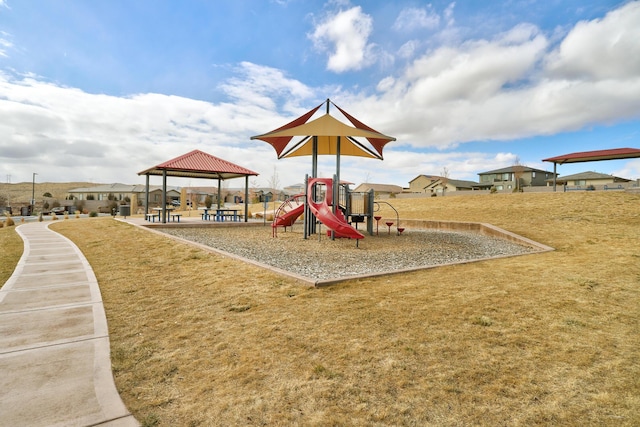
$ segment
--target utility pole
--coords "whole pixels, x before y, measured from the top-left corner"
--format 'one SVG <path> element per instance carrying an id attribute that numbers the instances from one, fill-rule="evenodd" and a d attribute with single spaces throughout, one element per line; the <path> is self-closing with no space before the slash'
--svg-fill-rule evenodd
<path id="1" fill-rule="evenodd" d="M 34 172 L 33 174 L 32 185 L 32 190 L 31 209 L 31 215 L 33 215 L 35 208 L 35 176 L 38 174 Z"/>

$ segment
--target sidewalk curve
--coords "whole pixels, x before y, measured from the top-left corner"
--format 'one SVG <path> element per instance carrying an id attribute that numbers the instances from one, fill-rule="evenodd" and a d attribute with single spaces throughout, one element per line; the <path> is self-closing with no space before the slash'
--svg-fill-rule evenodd
<path id="1" fill-rule="evenodd" d="M 98 284 L 90 265 L 75 244 L 63 236 L 49 229 L 47 223 L 38 222 L 21 224 L 16 230 L 24 241 L 24 252 L 13 274 L 0 290 L 0 426 L 95 426 L 126 427 L 139 425 L 124 405 L 115 387 L 111 369 L 109 340 L 106 318 Z"/>

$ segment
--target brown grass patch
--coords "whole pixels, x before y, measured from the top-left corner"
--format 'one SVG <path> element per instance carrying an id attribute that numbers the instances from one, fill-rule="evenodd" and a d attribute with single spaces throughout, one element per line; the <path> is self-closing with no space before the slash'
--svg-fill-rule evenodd
<path id="1" fill-rule="evenodd" d="M 117 385 L 129 409 L 145 425 L 636 425 L 640 423 L 640 348 L 638 342 L 640 295 L 640 196 L 622 193 L 593 192 L 560 194 L 523 194 L 437 198 L 391 201 L 402 217 L 487 222 L 557 248 L 554 252 L 354 281 L 323 289 L 300 287 L 290 279 L 108 219 L 60 221 L 51 227 L 78 243 L 95 270 L 102 291 L 110 328 L 113 367 Z"/>
<path id="2" fill-rule="evenodd" d="M 23 251 L 23 242 L 22 240 L 16 231 L 16 227 L 0 227 L 0 252 L 1 256 L 0 269 L 0 289 L 13 273 Z"/>

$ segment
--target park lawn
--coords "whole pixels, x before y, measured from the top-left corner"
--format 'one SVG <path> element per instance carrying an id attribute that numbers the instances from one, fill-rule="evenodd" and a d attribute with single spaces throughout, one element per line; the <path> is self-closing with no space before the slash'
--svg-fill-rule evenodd
<path id="1" fill-rule="evenodd" d="M 19 235 L 17 234 L 15 226 L 0 227 L 0 252 L 2 255 L 0 265 L 0 289 L 2 287 L 12 274 L 23 252 L 23 242 Z"/>
<path id="2" fill-rule="evenodd" d="M 439 268 L 392 276 L 353 280 L 322 289 L 307 288 L 269 271 L 211 253 L 108 218 L 57 221 L 51 228 L 71 238 L 86 255 L 98 278 L 108 318 L 115 379 L 126 405 L 143 425 L 351 425 L 593 425 L 630 426 L 640 424 L 640 195 L 617 192 L 577 192 L 573 193 L 488 195 L 389 200 L 404 218 L 436 219 L 487 222 L 556 248 L 553 252 Z"/>

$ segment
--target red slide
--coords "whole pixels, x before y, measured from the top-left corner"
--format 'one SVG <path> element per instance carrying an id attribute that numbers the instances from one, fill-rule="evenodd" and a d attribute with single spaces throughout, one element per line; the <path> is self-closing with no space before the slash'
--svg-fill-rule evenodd
<path id="1" fill-rule="evenodd" d="M 308 189 L 308 203 L 311 211 L 324 225 L 335 233 L 335 237 L 346 238 L 361 239 L 366 237 L 346 222 L 346 220 L 337 216 L 333 213 L 330 205 L 333 192 L 332 188 L 333 180 L 329 178 L 314 178 L 309 180 Z M 326 185 L 326 195 L 324 200 L 319 203 L 313 201 L 312 194 L 312 186 L 316 183 L 321 183 Z"/>
<path id="2" fill-rule="evenodd" d="M 272 224 L 272 227 L 289 227 L 293 225 L 299 216 L 303 214 L 304 210 L 304 205 L 302 204 L 293 209 L 275 218 Z"/>
<path id="3" fill-rule="evenodd" d="M 304 194 L 299 194 L 291 197 L 282 203 L 275 213 L 273 222 L 272 223 L 272 234 L 275 238 L 277 234 L 277 227 L 284 227 L 286 232 L 286 227 L 292 227 L 300 215 L 304 214 Z"/>

